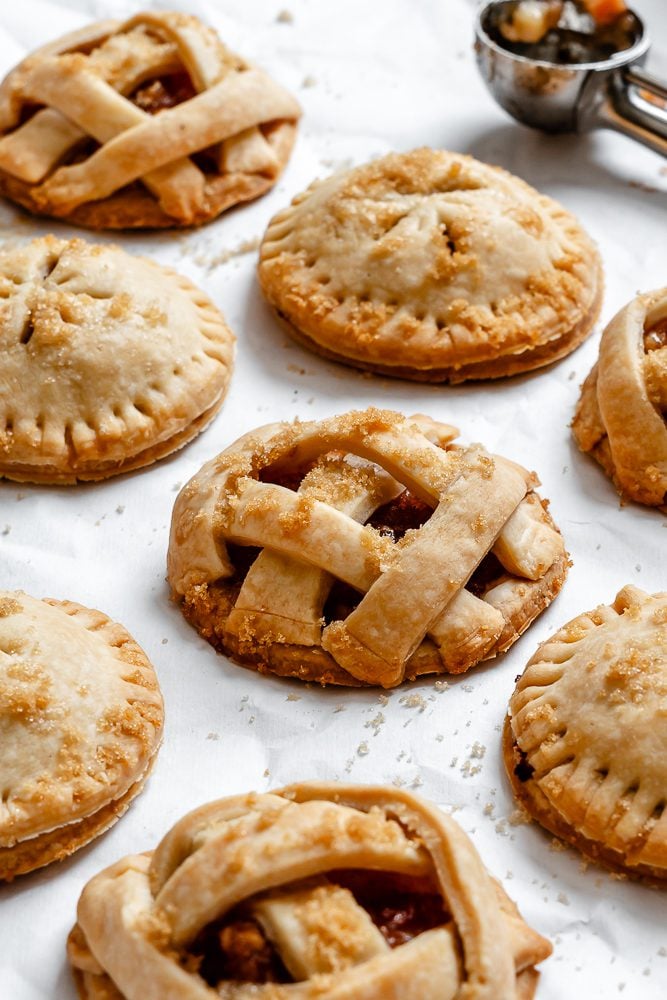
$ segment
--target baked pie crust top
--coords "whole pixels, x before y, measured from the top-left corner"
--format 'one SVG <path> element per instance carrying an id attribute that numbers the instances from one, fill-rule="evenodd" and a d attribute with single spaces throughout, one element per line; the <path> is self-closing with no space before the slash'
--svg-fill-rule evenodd
<path id="1" fill-rule="evenodd" d="M 161 741 L 163 717 L 162 701 L 154 671 L 144 653 L 123 628 L 101 613 L 68 601 L 36 600 L 21 592 L 0 592 L 0 790 L 0 878 L 8 878 L 69 854 L 113 823 L 141 787 Z"/>
<path id="2" fill-rule="evenodd" d="M 584 383 L 573 424 L 573 432 L 581 449 L 592 454 L 613 479 L 621 495 L 638 502 L 659 507 L 667 504 L 667 287 L 636 297 L 613 318 L 603 333 L 600 345 L 599 359 Z"/>
<path id="3" fill-rule="evenodd" d="M 323 353 L 377 370 L 426 378 L 492 377 L 543 365 L 569 351 L 590 332 L 598 311 L 602 280 L 598 252 L 575 218 L 556 203 L 505 171 L 460 154 L 420 148 L 410 153 L 394 154 L 315 183 L 270 221 L 260 252 L 259 279 L 265 295 L 291 330 Z"/>
<path id="4" fill-rule="evenodd" d="M 183 445 L 209 421 L 221 405 L 231 373 L 234 337 L 210 299 L 186 278 L 147 259 L 130 256 L 118 247 L 45 237 L 0 255 L 0 474 L 20 480 L 64 483 L 99 478 L 145 465 Z"/>
<path id="5" fill-rule="evenodd" d="M 533 489 L 537 480 L 522 467 L 486 452 L 479 444 L 464 449 L 450 444 L 457 430 L 422 416 L 406 418 L 396 412 L 371 408 L 316 422 L 270 425 L 245 436 L 207 464 L 181 491 L 173 512 L 167 578 L 186 615 L 212 644 L 259 669 L 324 682 L 394 686 L 421 673 L 459 672 L 508 648 L 561 588 L 568 562 L 561 537 Z"/>
<path id="6" fill-rule="evenodd" d="M 611 606 L 602 606 L 573 620 L 540 647 L 528 665 L 511 700 L 506 736 L 506 762 L 515 792 L 531 814 L 546 827 L 612 868 L 666 883 L 667 875 L 667 593 L 648 595 L 631 585 L 622 589 Z"/>
<path id="7" fill-rule="evenodd" d="M 300 110 L 295 99 L 263 72 L 224 48 L 215 32 L 191 15 L 172 12 L 142 12 L 125 22 L 103 21 L 67 35 L 33 52 L 7 75 L 0 88 L 0 190 L 35 213 L 57 216 L 93 228 L 187 226 L 207 221 L 230 206 L 261 195 L 273 185 L 290 155 Z"/>
<path id="8" fill-rule="evenodd" d="M 83 891 L 68 949 L 81 999 L 142 1000 L 149 994 L 207 1000 L 217 997 L 320 1000 L 441 1000 L 454 996 L 476 1000 L 531 1000 L 538 976 L 534 966 L 550 954 L 551 944 L 527 926 L 499 883 L 486 872 L 472 843 L 451 818 L 428 803 L 395 789 L 302 783 L 271 794 L 237 795 L 196 809 L 175 825 L 152 854 L 126 857 L 91 880 Z"/>

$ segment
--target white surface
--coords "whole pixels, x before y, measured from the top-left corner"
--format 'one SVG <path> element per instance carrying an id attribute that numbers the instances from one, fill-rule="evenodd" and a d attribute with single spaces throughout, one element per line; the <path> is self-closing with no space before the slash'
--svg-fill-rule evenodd
<path id="1" fill-rule="evenodd" d="M 286 341 L 261 302 L 254 276 L 255 253 L 219 259 L 262 233 L 269 217 L 316 176 L 388 151 L 427 144 L 465 151 L 509 168 L 574 211 L 601 246 L 607 277 L 603 322 L 634 294 L 666 283 L 667 179 L 663 160 L 622 138 L 604 132 L 581 138 L 547 138 L 513 124 L 490 100 L 476 74 L 471 51 L 472 4 L 459 0 L 274 0 L 182 0 L 181 6 L 206 17 L 238 51 L 265 67 L 298 95 L 306 111 L 300 138 L 286 175 L 272 194 L 190 235 L 115 236 L 129 251 L 146 252 L 197 279 L 223 310 L 239 338 L 237 368 L 227 402 L 211 428 L 181 453 L 146 471 L 96 486 L 57 490 L 0 483 L 0 586 L 76 600 L 101 609 L 125 624 L 155 662 L 166 700 L 167 722 L 164 746 L 148 787 L 113 830 L 72 858 L 0 889 L 0 999 L 5 1000 L 72 1000 L 74 993 L 64 959 L 64 944 L 81 887 L 90 876 L 125 853 L 150 849 L 183 812 L 209 799 L 250 788 L 267 789 L 296 779 L 323 778 L 402 783 L 451 808 L 531 923 L 553 939 L 556 953 L 544 966 L 538 998 L 661 1000 L 667 995 L 666 895 L 613 879 L 569 851 L 555 852 L 540 829 L 508 823 L 514 808 L 499 758 L 499 730 L 514 680 L 541 639 L 581 611 L 610 600 L 626 581 L 650 590 L 665 588 L 665 520 L 654 511 L 620 506 L 614 490 L 594 462 L 577 453 L 568 429 L 579 388 L 597 353 L 599 330 L 578 352 L 544 373 L 486 386 L 430 387 L 368 377 L 325 362 Z M 176 490 L 212 455 L 248 429 L 272 419 L 319 416 L 370 404 L 420 411 L 459 425 L 464 439 L 478 441 L 537 470 L 575 563 L 563 593 L 506 657 L 437 689 L 431 679 L 379 698 L 378 693 L 311 688 L 258 676 L 229 663 L 198 638 L 169 600 L 164 578 L 169 519 Z M 138 6 L 111 0 L 22 0 L 0 4 L 0 69 L 8 69 L 25 51 L 94 15 L 125 14 Z M 3 240 L 67 230 L 2 207 Z M 652 64 L 667 76 L 664 0 L 646 0 L 637 6 L 652 26 L 663 56 Z M 291 24 L 275 19 L 285 7 L 294 16 Z"/>

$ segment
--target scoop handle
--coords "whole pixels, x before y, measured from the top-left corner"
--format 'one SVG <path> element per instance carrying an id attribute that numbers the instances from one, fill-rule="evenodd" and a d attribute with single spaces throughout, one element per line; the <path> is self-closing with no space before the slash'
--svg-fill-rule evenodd
<path id="1" fill-rule="evenodd" d="M 601 127 L 610 128 L 632 138 L 667 158 L 667 85 L 636 65 L 632 65 L 615 71 L 609 75 L 606 96 L 597 106 L 597 124 Z"/>

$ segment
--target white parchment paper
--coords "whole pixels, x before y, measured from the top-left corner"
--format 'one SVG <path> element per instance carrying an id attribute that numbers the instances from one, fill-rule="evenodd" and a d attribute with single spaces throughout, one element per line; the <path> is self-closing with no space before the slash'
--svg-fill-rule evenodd
<path id="1" fill-rule="evenodd" d="M 315 177 L 390 151 L 425 144 L 450 148 L 505 166 L 576 213 L 601 247 L 607 283 L 602 323 L 637 292 L 667 283 L 667 165 L 658 156 L 619 136 L 600 132 L 582 137 L 547 137 L 518 126 L 493 104 L 476 73 L 471 48 L 473 3 L 460 0 L 164 0 L 154 6 L 187 8 L 215 25 L 230 46 L 261 65 L 299 96 L 306 115 L 289 169 L 271 194 L 194 233 L 114 236 L 114 242 L 179 268 L 206 288 L 238 335 L 237 365 L 228 399 L 212 426 L 183 451 L 148 470 L 95 486 L 61 489 L 0 484 L 0 586 L 97 606 L 127 626 L 155 663 L 166 701 L 166 736 L 154 774 L 128 813 L 110 832 L 68 860 L 0 888 L 0 1000 L 74 1000 L 63 945 L 85 880 L 124 854 L 150 849 L 183 812 L 213 798 L 252 788 L 263 790 L 298 779 L 319 778 L 395 784 L 415 789 L 452 811 L 529 921 L 554 941 L 555 955 L 544 964 L 539 999 L 662 1000 L 667 996 L 667 900 L 664 894 L 609 877 L 568 850 L 556 850 L 538 827 L 512 824 L 514 807 L 499 757 L 500 728 L 514 681 L 539 642 L 571 617 L 611 598 L 628 581 L 651 591 L 665 588 L 666 523 L 659 513 L 634 506 L 620 508 L 617 495 L 595 463 L 577 452 L 568 427 L 581 383 L 596 358 L 600 329 L 576 353 L 545 372 L 493 384 L 446 388 L 368 377 L 312 356 L 284 338 L 261 301 L 254 275 L 255 246 L 271 216 Z M 443 684 L 427 680 L 390 693 L 309 687 L 256 675 L 231 664 L 198 638 L 169 599 L 164 577 L 170 513 L 178 488 L 211 456 L 246 430 L 271 420 L 316 417 L 372 404 L 425 413 L 460 426 L 463 440 L 475 440 L 538 471 L 574 563 L 562 595 L 503 659 Z M 0 4 L 0 68 L 3 72 L 33 47 L 95 17 L 127 14 L 140 8 L 123 0 L 3 0 Z M 67 235 L 72 231 L 2 205 L 0 239 L 12 242 L 50 231 Z M 636 0 L 656 39 L 651 68 L 667 77 L 667 21 L 664 0 Z"/>

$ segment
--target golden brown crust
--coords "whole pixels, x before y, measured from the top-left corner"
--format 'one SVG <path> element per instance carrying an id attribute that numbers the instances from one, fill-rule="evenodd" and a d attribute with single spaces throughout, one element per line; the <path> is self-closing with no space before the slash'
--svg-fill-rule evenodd
<path id="1" fill-rule="evenodd" d="M 18 843 L 13 848 L 0 848 L 0 880 L 11 881 L 17 876 L 31 872 L 53 862 L 61 861 L 102 834 L 122 817 L 135 797 L 141 792 L 157 757 L 153 755 L 150 760 L 145 774 L 126 791 L 123 795 L 84 819 Z"/>
<path id="2" fill-rule="evenodd" d="M 569 563 L 560 534 L 533 488 L 534 480 L 526 471 L 475 446 L 467 450 L 450 444 L 455 430 L 422 416 L 407 420 L 395 412 L 370 409 L 315 423 L 272 425 L 247 435 L 205 466 L 183 489 L 174 508 L 168 562 L 168 580 L 185 616 L 214 647 L 256 670 L 327 684 L 392 686 L 427 673 L 459 673 L 508 649 L 561 589 Z M 255 562 L 242 556 L 244 546 L 265 548 Z"/>
<path id="3" fill-rule="evenodd" d="M 235 636 L 226 635 L 225 626 L 239 591 L 239 584 L 226 584 L 222 581 L 210 585 L 202 584 L 192 587 L 182 600 L 181 609 L 185 617 L 214 648 L 230 657 L 234 662 L 261 673 L 293 678 L 303 681 L 356 687 L 369 685 L 340 667 L 329 653 L 320 647 L 308 647 L 279 643 L 263 644 L 259 649 L 251 649 Z M 533 584 L 526 595 L 506 610 L 503 630 L 493 647 L 484 657 L 485 661 L 507 651 L 559 593 L 564 583 L 570 563 L 564 552 L 544 575 L 537 586 Z M 410 681 L 426 674 L 461 673 L 475 664 L 466 662 L 455 669 L 447 669 L 435 647 L 430 644 L 415 654 L 407 665 L 404 679 Z M 559 531 L 547 511 L 544 519 L 554 530 Z"/>
<path id="4" fill-rule="evenodd" d="M 203 1000 L 213 996 L 286 1000 L 295 995 L 312 1000 L 380 1000 L 390 994 L 405 1000 L 431 1000 L 464 995 L 472 1000 L 530 1000 L 539 977 L 534 966 L 551 954 L 551 944 L 527 926 L 499 883 L 486 872 L 471 842 L 451 818 L 428 803 L 400 790 L 330 784 L 297 784 L 268 795 L 240 795 L 198 808 L 178 822 L 151 855 L 128 857 L 97 875 L 85 888 L 78 905 L 78 921 L 68 940 L 68 954 L 81 1000 L 142 1000 L 149 984 L 161 994 Z M 380 870 L 383 877 L 375 881 L 378 904 L 401 910 L 419 899 L 414 927 L 401 918 L 402 935 L 394 940 L 386 928 L 389 910 L 377 924 L 363 890 L 364 881 Z M 237 934 L 245 935 L 244 950 L 262 948 L 264 964 L 249 964 L 246 975 L 231 973 L 229 963 Z M 391 900 L 392 887 L 399 887 L 402 904 Z"/>
<path id="5" fill-rule="evenodd" d="M 45 237 L 0 258 L 0 475 L 18 481 L 64 484 L 100 479 L 146 466 L 183 446 L 205 427 L 222 405 L 233 365 L 234 337 L 212 302 L 186 278 L 143 258 L 131 258 L 118 248 Z"/>
<path id="6" fill-rule="evenodd" d="M 235 204 L 258 197 L 273 186 L 290 156 L 300 110 L 295 100 L 274 81 L 227 50 L 214 32 L 193 16 L 171 12 L 143 12 L 125 22 L 103 21 L 42 47 L 13 69 L 0 86 L 0 191 L 34 213 L 97 229 L 182 227 L 203 224 Z"/>
<path id="7" fill-rule="evenodd" d="M 599 359 L 584 382 L 572 425 L 573 434 L 581 450 L 591 454 L 602 466 L 622 497 L 665 509 L 667 494 L 667 289 L 663 288 L 636 297 L 615 316 L 603 332 Z"/>
<path id="8" fill-rule="evenodd" d="M 520 354 L 507 356 L 499 359 L 454 367 L 423 370 L 405 366 L 366 362 L 354 359 L 324 348 L 314 340 L 301 332 L 278 311 L 274 309 L 273 313 L 280 324 L 297 342 L 325 358 L 363 370 L 387 376 L 425 382 L 447 382 L 455 384 L 471 380 L 481 380 L 510 377 L 547 366 L 570 354 L 589 336 L 600 311 L 602 300 L 602 282 L 599 291 L 588 314 L 566 335 L 545 345 L 527 350 Z"/>
<path id="9" fill-rule="evenodd" d="M 663 886 L 667 883 L 666 745 L 663 721 L 667 707 L 667 594 L 647 595 L 631 586 L 623 588 L 611 606 L 602 606 L 573 620 L 540 647 L 528 665 L 511 700 L 502 743 L 505 766 L 516 797 L 530 815 L 551 832 L 612 871 Z"/>
<path id="10" fill-rule="evenodd" d="M 4 751 L 0 759 L 0 785 L 4 791 L 0 808 L 0 879 L 8 880 L 70 854 L 114 824 L 142 788 L 154 761 L 162 736 L 163 703 L 151 662 L 125 630 L 100 612 L 67 601 L 35 600 L 20 592 L 0 593 L 0 734 Z"/>
<path id="11" fill-rule="evenodd" d="M 573 350 L 590 333 L 600 310 L 603 281 L 599 254 L 574 218 L 558 205 L 508 173 L 459 154 L 423 149 L 404 154 L 394 154 L 311 186 L 270 222 L 260 252 L 259 281 L 268 301 L 295 337 L 321 354 L 371 371 L 428 381 L 454 381 L 505 376 L 543 366 Z"/>

